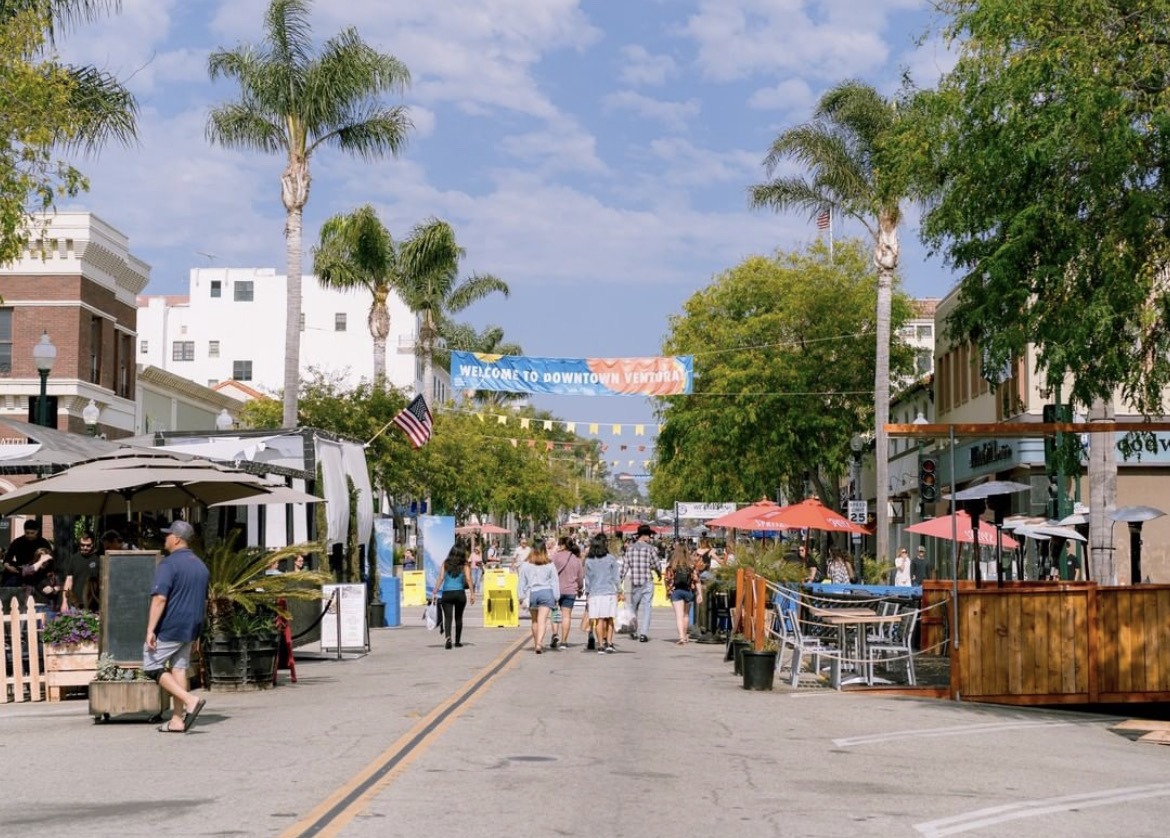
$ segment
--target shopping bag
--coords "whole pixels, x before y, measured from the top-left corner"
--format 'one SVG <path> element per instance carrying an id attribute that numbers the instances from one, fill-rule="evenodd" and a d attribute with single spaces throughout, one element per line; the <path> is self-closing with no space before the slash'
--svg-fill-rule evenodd
<path id="1" fill-rule="evenodd" d="M 426 605 L 424 612 L 424 618 L 426 622 L 427 630 L 433 630 L 437 628 L 439 624 L 438 606 L 433 600 Z"/>
<path id="2" fill-rule="evenodd" d="M 634 625 L 636 618 L 635 612 L 631 606 L 623 603 L 618 608 L 615 625 L 616 631 L 622 631 L 630 628 Z"/>
<path id="3" fill-rule="evenodd" d="M 591 627 L 591 622 L 588 611 L 587 606 L 582 617 L 580 625 L 580 629 L 583 631 L 589 631 Z"/>

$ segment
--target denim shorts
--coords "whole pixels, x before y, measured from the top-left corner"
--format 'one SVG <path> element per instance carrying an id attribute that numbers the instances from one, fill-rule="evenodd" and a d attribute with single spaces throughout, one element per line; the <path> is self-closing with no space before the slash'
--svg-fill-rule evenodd
<path id="1" fill-rule="evenodd" d="M 693 591 L 685 589 L 676 589 L 671 591 L 669 597 L 671 602 L 676 602 L 681 601 L 690 603 L 694 601 L 695 595 Z"/>
<path id="2" fill-rule="evenodd" d="M 575 605 L 576 597 L 572 595 L 563 595 L 559 598 L 558 605 L 563 609 L 572 610 Z"/>
<path id="3" fill-rule="evenodd" d="M 552 609 L 555 605 L 551 589 L 543 588 L 530 591 L 528 600 L 529 602 L 529 609 L 535 609 L 542 606 Z"/>

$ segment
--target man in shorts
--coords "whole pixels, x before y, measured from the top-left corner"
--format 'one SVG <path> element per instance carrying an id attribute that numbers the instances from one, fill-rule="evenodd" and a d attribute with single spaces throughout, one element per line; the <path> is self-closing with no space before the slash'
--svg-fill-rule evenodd
<path id="1" fill-rule="evenodd" d="M 144 652 L 143 668 L 146 675 L 156 681 L 172 698 L 174 711 L 169 721 L 158 729 L 163 732 L 184 733 L 191 728 L 205 704 L 205 700 L 188 691 L 188 672 L 193 644 L 201 634 L 205 617 L 209 575 L 206 565 L 189 547 L 195 531 L 188 522 L 177 520 L 160 532 L 165 533 L 164 550 L 167 554 L 157 566 L 153 579 Z"/>

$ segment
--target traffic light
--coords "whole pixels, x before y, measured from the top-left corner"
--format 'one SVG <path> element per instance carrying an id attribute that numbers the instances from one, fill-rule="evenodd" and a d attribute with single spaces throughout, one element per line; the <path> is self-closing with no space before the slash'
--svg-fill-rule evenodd
<path id="1" fill-rule="evenodd" d="M 923 503 L 932 503 L 936 501 L 938 496 L 938 481 L 937 460 L 932 457 L 922 457 L 919 461 L 919 495 Z"/>

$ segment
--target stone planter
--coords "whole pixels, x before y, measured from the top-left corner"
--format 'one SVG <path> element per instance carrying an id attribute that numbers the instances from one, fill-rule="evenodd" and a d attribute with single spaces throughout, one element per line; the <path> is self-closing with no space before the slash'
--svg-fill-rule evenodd
<path id="1" fill-rule="evenodd" d="M 61 688 L 88 686 L 95 679 L 97 672 L 98 648 L 96 643 L 89 642 L 65 646 L 46 645 L 44 649 L 47 701 L 61 701 Z"/>

